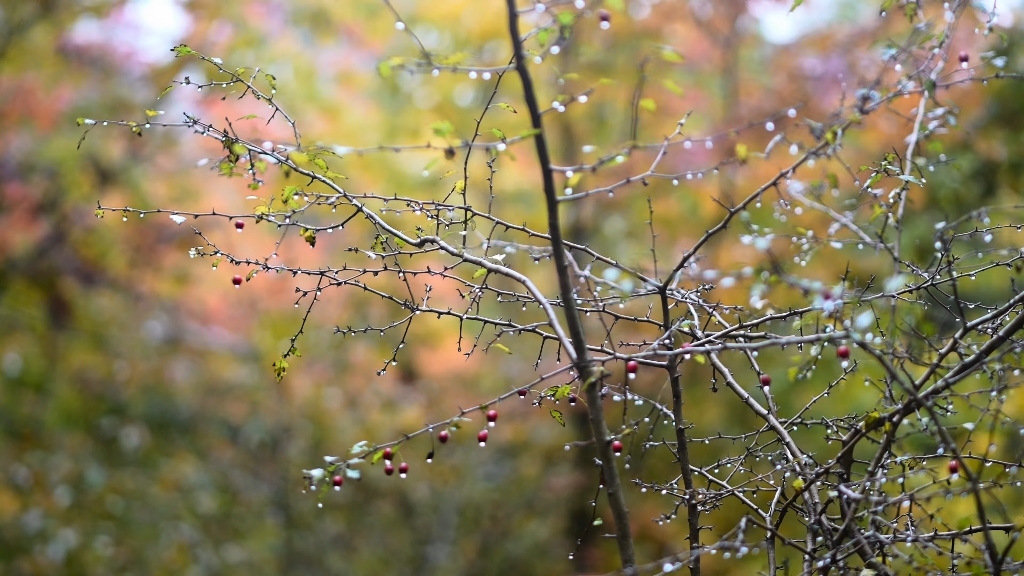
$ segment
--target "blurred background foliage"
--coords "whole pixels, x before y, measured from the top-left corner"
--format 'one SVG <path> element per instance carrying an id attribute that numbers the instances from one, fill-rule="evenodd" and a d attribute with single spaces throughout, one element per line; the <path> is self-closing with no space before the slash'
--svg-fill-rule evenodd
<path id="1" fill-rule="evenodd" d="M 182 131 L 93 130 L 80 148 L 76 117 L 135 119 L 147 108 L 165 110 L 168 121 L 188 110 L 210 120 L 247 115 L 259 106 L 178 89 L 156 100 L 172 78 L 202 78 L 207 71 L 168 52 L 181 41 L 232 66 L 260 66 L 278 76 L 278 97 L 309 141 L 355 147 L 433 142 L 432 123 L 449 120 L 459 137 L 470 134 L 494 83 L 448 74 L 380 74 L 377 64 L 392 57 L 417 57 L 417 49 L 380 0 L 130 0 L 0 0 L 0 540 L 0 574 L 557 574 L 607 571 L 617 565 L 611 543 L 591 529 L 571 562 L 568 557 L 590 520 L 597 475 L 587 451 L 562 448 L 588 436 L 582 410 L 563 407 L 571 417 L 565 430 L 525 402 L 502 406 L 502 418 L 486 450 L 457 435 L 428 465 L 423 441 L 404 446 L 400 456 L 412 466 L 409 479 L 385 478 L 377 465 L 322 500 L 305 493 L 300 472 L 362 440 L 387 441 L 533 379 L 537 344 L 524 337 L 511 355 L 457 352 L 458 326 L 451 320 L 417 323 L 395 369 L 376 377 L 395 339 L 334 336 L 332 327 L 394 321 L 396 311 L 358 294 L 329 294 L 305 330 L 299 358 L 280 384 L 270 367 L 300 323 L 291 278 L 264 278 L 231 290 L 230 274 L 186 257 L 197 238 L 164 217 L 96 220 L 94 204 L 249 212 L 244 183 L 218 178 L 196 162 L 218 153 L 207 141 Z M 800 104 L 800 117 L 825 121 L 841 100 L 880 70 L 885 42 L 908 35 L 906 19 L 879 16 L 872 2 L 810 2 L 790 16 L 788 2 L 622 0 L 610 3 L 612 28 L 602 31 L 593 12 L 581 19 L 566 50 L 537 69 L 542 102 L 597 85 L 588 103 L 546 118 L 559 165 L 573 164 L 631 141 L 631 101 L 644 59 L 645 86 L 636 139 L 656 143 L 691 109 L 687 133 L 708 135 L 756 121 L 758 128 L 736 132 L 670 160 L 677 171 L 705 168 L 732 154 L 737 141 L 761 151 L 773 135 L 759 127 L 766 116 Z M 985 204 L 1016 202 L 1024 171 L 1024 104 L 1018 83 L 961 87 L 945 95 L 962 108 L 959 130 L 937 139 L 951 160 L 914 203 L 915 242 L 929 244 L 930 224 Z M 648 196 L 660 247 L 686 248 L 721 214 L 712 197 L 746 194 L 787 161 L 783 151 L 674 188 L 665 181 L 566 207 L 569 236 L 635 266 L 649 266 Z M 503 1 L 396 2 L 394 6 L 432 51 L 492 66 L 509 61 Z M 434 152 L 348 154 L 341 164 L 355 187 L 435 197 L 442 173 L 462 166 Z M 498 202 L 508 220 L 544 228 L 532 149 L 518 145 L 500 165 Z M 651 560 L 686 548 L 682 524 L 650 522 L 672 503 L 631 488 L 629 496 L 640 558 Z M 894 114 L 880 114 L 846 137 L 845 158 L 855 170 L 902 144 L 911 124 Z M 687 381 L 701 415 L 695 436 L 742 430 L 729 405 L 707 390 L 710 376 L 697 369 Z M 1011 34 L 1004 43 L 974 32 L 978 15 L 969 9 L 953 50 L 997 51 L 1019 70 L 1021 38 Z M 273 232 L 252 225 L 239 237 L 228 222 L 204 229 L 225 246 L 262 256 L 275 249 Z M 850 251 L 847 259 L 817 259 L 805 274 L 833 284 L 848 266 L 858 275 L 872 272 L 871 257 Z M 626 477 L 672 478 L 672 461 L 636 452 Z M 710 268 L 756 263 L 758 255 L 725 241 L 707 253 Z M 516 134 L 527 126 L 524 117 L 491 110 L 482 128 Z M 582 188 L 643 170 L 640 156 L 585 179 Z M 821 386 L 813 381 L 776 386 L 780 405 L 793 405 Z M 251 122 L 243 128 L 251 139 L 286 139 L 288 127 Z M 874 401 L 851 386 L 832 401 L 862 412 Z M 371 239 L 338 236 L 316 247 L 320 258 Z M 280 257 L 317 262 L 300 241 L 283 244 Z M 710 558 L 709 573 L 747 574 L 747 565 Z M 507 77 L 497 98 L 518 107 L 516 78 Z M 484 199 L 483 162 L 473 161 L 474 193 Z M 810 141 L 798 119 L 780 127 L 793 139 Z M 657 394 L 662 376 L 642 374 L 637 384 Z M 723 510 L 716 520 L 729 527 L 742 511 Z M 764 364 L 784 378 L 787 356 Z M 840 172 L 840 187 L 853 190 L 853 179 Z M 698 463 L 720 456 L 696 450 Z M 683 58 L 663 58 L 666 45 Z M 1010 34 L 1012 17 L 996 28 Z"/>

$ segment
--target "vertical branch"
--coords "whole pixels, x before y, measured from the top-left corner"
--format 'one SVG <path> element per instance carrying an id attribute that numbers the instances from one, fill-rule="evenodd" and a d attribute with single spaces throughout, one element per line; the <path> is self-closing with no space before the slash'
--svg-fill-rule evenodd
<path id="1" fill-rule="evenodd" d="M 582 323 L 577 308 L 559 219 L 557 196 L 549 152 L 543 130 L 541 113 L 528 67 L 523 58 L 523 48 L 515 0 L 506 0 L 510 35 L 517 74 L 520 78 L 532 126 L 536 131 L 534 141 L 542 177 L 552 254 L 558 278 L 559 289 L 572 346 L 569 352 L 584 387 L 592 432 L 599 455 L 609 503 L 616 527 L 616 540 L 623 569 L 626 574 L 636 574 L 636 563 L 628 512 L 611 444 L 601 398 L 600 374 L 591 363 Z"/>
<path id="2" fill-rule="evenodd" d="M 672 408 L 677 446 L 677 456 L 681 474 L 686 492 L 687 514 L 691 559 L 690 568 L 691 576 L 700 576 L 701 568 L 699 551 L 700 545 L 700 531 L 698 506 L 690 464 L 690 460 L 682 407 L 683 403 L 679 364 L 680 355 L 669 359 L 667 363 L 672 397 Z M 667 288 L 662 287 L 660 295 L 662 318 L 662 327 L 668 342 L 673 342 L 670 333 L 673 329 L 670 316 Z"/>

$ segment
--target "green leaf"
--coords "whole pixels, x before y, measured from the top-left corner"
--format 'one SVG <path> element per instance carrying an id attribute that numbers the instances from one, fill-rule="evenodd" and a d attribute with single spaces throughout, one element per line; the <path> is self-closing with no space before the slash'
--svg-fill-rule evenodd
<path id="1" fill-rule="evenodd" d="M 248 282 L 256 275 L 258 270 L 257 269 L 253 269 L 246 275 L 245 279 L 247 283 Z"/>
<path id="2" fill-rule="evenodd" d="M 839 188 L 838 176 L 834 172 L 830 172 L 826 175 L 826 179 L 827 179 L 831 188 L 835 189 Z"/>
<path id="3" fill-rule="evenodd" d="M 557 387 L 553 394 L 555 400 L 568 397 L 570 395 L 572 390 L 571 385 L 566 384 Z"/>
<path id="4" fill-rule="evenodd" d="M 290 365 L 287 361 L 282 358 L 276 361 L 273 365 L 274 370 L 277 381 L 280 382 L 286 373 Z"/>
<path id="5" fill-rule="evenodd" d="M 504 142 L 506 139 L 505 134 L 500 129 L 496 128 L 493 128 L 490 130 L 493 135 L 498 138 L 502 141 Z"/>
<path id="6" fill-rule="evenodd" d="M 684 57 L 672 48 L 667 46 L 663 47 L 660 54 L 663 60 L 672 63 L 682 63 L 685 61 Z"/>
<path id="7" fill-rule="evenodd" d="M 866 431 L 871 431 L 878 426 L 876 426 L 878 422 L 882 415 L 877 411 L 873 411 L 865 416 L 863 423 L 863 429 Z"/>
<path id="8" fill-rule="evenodd" d="M 512 106 L 508 104 L 503 102 L 500 102 L 493 105 L 496 106 L 504 110 L 508 111 L 512 113 L 517 113 L 517 112 Z"/>
<path id="9" fill-rule="evenodd" d="M 171 91 L 175 86 L 173 84 L 168 86 L 160 93 L 160 94 L 157 99 L 161 98 Z"/>
<path id="10" fill-rule="evenodd" d="M 596 526 L 600 526 L 603 525 L 603 519 L 599 518 L 596 518 L 592 523 L 592 525 Z"/>
<path id="11" fill-rule="evenodd" d="M 465 189 L 465 180 L 461 179 L 460 180 L 456 182 L 454 186 L 454 190 L 459 193 L 463 192 Z"/>
<path id="12" fill-rule="evenodd" d="M 252 119 L 258 118 L 260 117 L 255 114 L 250 114 L 237 118 L 236 121 Z"/>
<path id="13" fill-rule="evenodd" d="M 384 242 L 386 242 L 386 237 L 377 233 L 369 251 L 378 253 L 383 251 Z"/>
<path id="14" fill-rule="evenodd" d="M 671 79 L 663 79 L 662 84 L 663 82 L 664 87 L 678 96 L 683 96 L 683 89 L 675 82 Z"/>
<path id="15" fill-rule="evenodd" d="M 383 457 L 384 451 L 382 450 L 377 450 L 379 451 L 375 452 L 371 458 L 371 464 L 375 464 L 379 462 Z"/>
<path id="16" fill-rule="evenodd" d="M 151 109 L 145 109 L 144 112 L 146 116 L 150 118 L 163 114 L 163 113 L 164 112 Z"/>
<path id="17" fill-rule="evenodd" d="M 301 231 L 301 235 L 310 246 L 311 248 L 315 248 L 316 240 L 316 231 L 311 229 L 306 228 Z"/>
<path id="18" fill-rule="evenodd" d="M 313 161 L 314 165 L 315 165 L 322 170 L 327 171 L 328 167 L 326 161 L 321 158 L 314 158 Z"/>
<path id="19" fill-rule="evenodd" d="M 392 68 L 391 64 L 387 61 L 383 61 L 378 64 L 377 69 L 379 75 L 383 78 L 389 78 L 392 74 Z"/>
<path id="20" fill-rule="evenodd" d="M 193 50 L 184 44 L 181 44 L 171 49 L 171 51 L 175 53 L 175 57 L 178 57 L 197 54 L 197 52 Z"/>
<path id="21" fill-rule="evenodd" d="M 547 41 L 552 32 L 550 28 L 544 28 L 539 30 L 536 36 L 538 43 L 542 46 L 547 46 Z"/>
<path id="22" fill-rule="evenodd" d="M 270 87 L 272 91 L 276 91 L 277 85 L 275 76 L 269 73 L 264 73 L 264 77 Z"/>
<path id="23" fill-rule="evenodd" d="M 492 346 L 508 354 L 512 354 L 512 353 L 509 348 L 499 343 L 496 343 L 492 345 Z"/>
<path id="24" fill-rule="evenodd" d="M 447 120 L 433 123 L 430 127 L 435 135 L 439 137 L 446 138 L 454 132 L 454 126 Z"/>
<path id="25" fill-rule="evenodd" d="M 474 279 L 476 279 L 480 277 L 485 275 L 487 273 L 487 269 L 483 268 L 478 268 L 474 273 L 472 277 Z"/>
<path id="26" fill-rule="evenodd" d="M 644 109 L 652 113 L 656 111 L 657 105 L 655 101 L 651 98 L 644 98 L 639 101 L 639 106 Z"/>
<path id="27" fill-rule="evenodd" d="M 565 421 L 562 412 L 558 410 L 554 409 L 550 409 L 549 414 L 563 427 L 565 427 Z"/>
<path id="28" fill-rule="evenodd" d="M 524 138 L 535 136 L 541 133 L 541 129 L 537 128 L 531 128 L 526 130 L 525 130 L 519 134 L 519 137 Z"/>
<path id="29" fill-rule="evenodd" d="M 578 185 L 581 180 L 583 175 L 582 171 L 577 171 L 579 172 L 574 172 L 573 176 L 567 179 L 565 185 L 566 188 L 574 188 Z"/>
<path id="30" fill-rule="evenodd" d="M 103 218 L 105 213 L 105 211 L 101 209 L 96 209 L 95 212 L 94 212 L 97 218 Z"/>
<path id="31" fill-rule="evenodd" d="M 443 179 L 452 175 L 455 173 L 455 170 L 449 170 L 445 172 L 438 180 Z"/>
<path id="32" fill-rule="evenodd" d="M 802 4 L 804 0 L 794 0 L 792 4 L 791 5 L 789 12 L 791 13 Z"/>
<path id="33" fill-rule="evenodd" d="M 331 171 L 327 171 L 325 175 L 328 179 L 334 180 L 343 179 L 347 179 L 347 177 L 339 173 L 338 173 Z"/>

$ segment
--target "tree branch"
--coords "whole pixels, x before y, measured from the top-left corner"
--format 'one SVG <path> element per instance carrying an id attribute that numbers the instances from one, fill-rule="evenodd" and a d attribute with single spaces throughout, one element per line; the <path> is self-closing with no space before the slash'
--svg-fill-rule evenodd
<path id="1" fill-rule="evenodd" d="M 584 387 L 592 432 L 599 454 L 609 503 L 616 526 L 616 541 L 624 573 L 632 575 L 636 573 L 636 562 L 628 511 L 612 449 L 601 397 L 601 374 L 591 364 L 583 327 L 577 308 L 559 220 L 557 196 L 551 162 L 542 123 L 541 112 L 527 65 L 523 58 L 523 49 L 515 0 L 507 0 L 509 30 L 516 68 L 522 83 L 523 93 L 535 134 L 534 141 L 542 177 L 552 254 L 558 278 L 560 293 L 572 346 L 570 354 Z"/>

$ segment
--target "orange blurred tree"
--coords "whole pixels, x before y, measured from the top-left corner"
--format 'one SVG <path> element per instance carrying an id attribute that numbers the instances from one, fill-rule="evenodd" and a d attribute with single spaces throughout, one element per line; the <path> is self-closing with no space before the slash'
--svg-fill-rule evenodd
<path id="1" fill-rule="evenodd" d="M 987 38 L 995 15 L 974 12 L 966 3 L 886 2 L 866 38 L 896 37 L 869 53 L 858 34 L 831 39 L 857 47 L 849 63 L 833 55 L 802 63 L 819 71 L 803 106 L 741 104 L 742 82 L 729 68 L 722 76 L 723 118 L 743 107 L 746 120 L 713 130 L 675 100 L 687 88 L 672 72 L 686 60 L 683 46 L 637 42 L 621 52 L 607 34 L 628 25 L 621 2 L 490 3 L 477 9 L 508 26 L 504 36 L 492 30 L 475 55 L 442 28 L 419 26 L 395 4 L 383 0 L 395 29 L 406 36 L 414 53 L 383 59 L 375 69 L 395 97 L 430 109 L 435 95 L 423 78 L 450 78 L 454 97 L 476 112 L 379 130 L 424 136 L 426 141 L 359 147 L 306 139 L 276 91 L 283 81 L 259 67 L 236 65 L 181 44 L 174 54 L 203 64 L 171 83 L 165 93 L 189 89 L 225 95 L 172 123 L 155 107 L 134 121 L 78 118 L 87 133 L 95 126 L 121 126 L 139 137 L 156 128 L 175 127 L 194 132 L 211 152 L 214 172 L 247 184 L 245 208 L 146 208 L 100 204 L 95 215 L 165 215 L 196 234 L 190 256 L 240 270 L 231 280 L 236 288 L 270 274 L 302 278 L 294 293 L 303 317 L 273 369 L 279 381 L 294 367 L 308 324 L 336 291 L 345 308 L 335 332 L 348 340 L 380 335 L 390 348 L 376 360 L 378 377 L 432 360 L 415 354 L 425 322 L 458 324 L 457 349 L 466 357 L 537 372 L 499 395 L 481 397 L 393 440 L 362 441 L 304 474 L 322 500 L 372 463 L 406 477 L 411 446 L 420 446 L 430 460 L 477 418 L 476 440 L 481 446 L 501 440 L 492 430 L 501 401 L 521 397 L 565 426 L 565 406 L 585 405 L 591 439 L 565 446 L 586 451 L 611 518 L 607 525 L 595 506 L 589 529 L 613 537 L 624 574 L 691 570 L 737 558 L 771 575 L 798 564 L 802 573 L 986 572 L 1018 570 L 1016 507 L 1005 507 L 1018 483 L 1019 333 L 1024 296 L 1015 288 L 1023 254 L 1011 237 L 1022 224 L 1018 206 L 997 203 L 937 208 L 932 195 L 954 169 L 942 142 L 967 112 L 952 99 L 978 85 L 1017 80 L 1006 38 L 989 53 L 956 34 L 973 17 Z M 685 517 L 686 549 L 638 559 L 627 497 L 628 485 L 664 499 L 658 525 Z M 700 2 L 690 5 L 730 67 L 744 38 L 739 8 L 728 3 L 725 18 Z M 224 221 L 242 233 L 254 225 L 278 232 L 270 249 L 223 238 Z M 631 57 L 637 74 L 629 79 L 604 76 L 608 59 Z M 945 516 L 949 500 L 959 496 L 969 502 L 967 522 Z M 434 24 L 460 15 L 431 5 Z M 629 11 L 655 10 L 654 2 L 636 2 Z M 406 158 L 417 153 L 430 159 L 414 166 Z M 784 71 L 766 81 L 785 82 Z M 599 133 L 604 141 L 580 144 Z"/>

